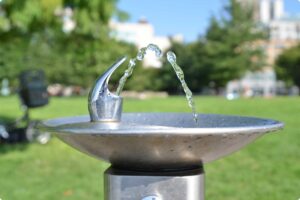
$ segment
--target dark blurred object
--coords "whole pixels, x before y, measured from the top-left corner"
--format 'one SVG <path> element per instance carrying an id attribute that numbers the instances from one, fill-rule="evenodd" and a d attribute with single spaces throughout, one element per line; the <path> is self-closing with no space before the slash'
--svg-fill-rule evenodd
<path id="1" fill-rule="evenodd" d="M 19 118 L 11 122 L 7 122 L 0 125 L 0 142 L 9 143 L 29 142 L 36 141 L 42 144 L 46 144 L 50 140 L 51 136 L 49 132 L 42 132 L 35 128 L 38 125 L 39 121 L 34 120 L 30 120 L 29 109 L 32 108 L 36 108 L 44 106 L 49 103 L 49 99 L 47 91 L 47 87 L 45 79 L 45 75 L 43 71 L 39 70 L 31 70 L 22 72 L 19 78 L 20 80 L 19 94 L 21 105 L 23 111 L 23 115 Z"/>
<path id="2" fill-rule="evenodd" d="M 45 75 L 43 71 L 39 70 L 32 70 L 28 71 L 25 71 L 21 73 L 20 78 L 20 96 L 22 100 L 24 105 L 30 108 L 40 107 L 48 104 L 48 99 L 47 86 L 45 82 Z"/>
<path id="3" fill-rule="evenodd" d="M 23 142 L 27 141 L 26 134 L 26 128 L 14 128 L 14 129 L 9 131 L 8 136 L 5 141 L 7 143 L 11 143 L 9 144 Z"/>

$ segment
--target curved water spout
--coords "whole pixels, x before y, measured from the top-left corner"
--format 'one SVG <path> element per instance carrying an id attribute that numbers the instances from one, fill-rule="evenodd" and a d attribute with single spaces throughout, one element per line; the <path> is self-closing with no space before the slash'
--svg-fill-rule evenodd
<path id="1" fill-rule="evenodd" d="M 116 62 L 102 75 L 97 79 L 89 94 L 88 103 L 88 107 L 91 120 L 92 121 L 101 121 L 105 122 L 120 121 L 122 109 L 122 98 L 110 92 L 108 88 L 108 82 L 112 74 L 126 59 L 126 57 L 122 57 Z"/>

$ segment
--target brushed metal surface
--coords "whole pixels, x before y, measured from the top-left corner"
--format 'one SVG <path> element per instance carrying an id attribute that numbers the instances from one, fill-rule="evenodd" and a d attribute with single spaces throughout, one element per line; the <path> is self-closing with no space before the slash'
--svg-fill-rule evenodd
<path id="1" fill-rule="evenodd" d="M 144 170 L 181 169 L 196 167 L 200 165 L 220 158 L 237 151 L 263 134 L 283 128 L 283 123 L 274 120 L 237 116 L 206 114 L 199 114 L 198 124 L 194 123 L 191 113 L 123 113 L 122 118 L 120 123 L 111 123 L 90 122 L 89 116 L 84 116 L 63 118 L 45 121 L 40 127 L 54 133 L 57 133 L 58 137 L 68 144 L 79 150 L 102 160 L 109 162 L 118 167 Z"/>
<path id="2" fill-rule="evenodd" d="M 110 92 L 108 88 L 108 84 L 110 77 L 115 70 L 126 60 L 126 57 L 122 57 L 117 61 L 104 73 L 97 79 L 90 92 L 89 93 L 88 104 L 88 108 L 91 120 L 91 121 L 104 122 L 120 121 L 122 112 L 122 97 L 116 95 Z"/>
<path id="3" fill-rule="evenodd" d="M 204 172 L 198 169 L 196 170 L 188 170 L 191 172 L 181 171 L 177 174 L 173 172 L 168 176 L 168 172 L 151 174 L 152 173 L 146 173 L 138 174 L 132 171 L 130 172 L 124 172 L 118 173 L 112 172 L 112 167 L 105 172 L 105 200 L 204 200 L 205 195 L 204 188 Z"/>

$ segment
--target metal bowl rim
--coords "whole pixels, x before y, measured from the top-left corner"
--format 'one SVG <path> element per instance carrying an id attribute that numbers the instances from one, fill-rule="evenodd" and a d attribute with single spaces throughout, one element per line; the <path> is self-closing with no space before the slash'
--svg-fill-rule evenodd
<path id="1" fill-rule="evenodd" d="M 198 114 L 201 116 L 210 116 L 229 117 L 246 118 L 264 121 L 269 123 L 267 124 L 254 126 L 230 127 L 220 127 L 198 128 L 190 127 L 192 128 L 182 127 L 166 126 L 162 126 L 150 125 L 147 129 L 143 128 L 127 129 L 86 129 L 88 128 L 78 129 L 79 128 L 74 129 L 69 127 L 65 127 L 65 125 L 77 124 L 82 123 L 89 123 L 89 126 L 96 122 L 90 122 L 86 120 L 90 118 L 87 116 L 81 116 L 58 118 L 45 121 L 40 124 L 39 128 L 52 132 L 56 132 L 68 134 L 76 134 L 103 135 L 120 135 L 132 136 L 136 135 L 151 136 L 167 136 L 171 134 L 174 135 L 207 135 L 211 134 L 215 135 L 222 134 L 220 135 L 233 134 L 238 134 L 263 133 L 275 131 L 284 127 L 283 123 L 278 121 L 269 119 L 246 116 L 229 115 L 209 114 Z M 165 114 L 186 115 L 191 113 L 154 113 L 148 112 L 146 113 L 122 113 L 125 114 Z M 83 120 L 81 122 L 60 124 L 58 125 L 52 122 L 65 120 L 66 121 L 74 120 L 77 119 Z"/>

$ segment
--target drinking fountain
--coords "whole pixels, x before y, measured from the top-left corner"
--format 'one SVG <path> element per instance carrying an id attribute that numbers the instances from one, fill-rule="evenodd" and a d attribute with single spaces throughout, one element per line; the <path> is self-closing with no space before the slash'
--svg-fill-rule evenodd
<path id="1" fill-rule="evenodd" d="M 210 114 L 199 114 L 197 124 L 193 119 L 192 113 L 122 113 L 122 98 L 110 92 L 108 88 L 108 82 L 111 75 L 127 58 L 123 57 L 111 66 L 96 82 L 89 95 L 88 104 L 89 116 L 68 117 L 44 121 L 40 126 L 40 128 L 57 134 L 59 138 L 76 149 L 87 154 L 112 164 L 105 172 L 104 176 L 105 182 L 105 200 L 204 200 L 205 196 L 204 189 L 204 164 L 226 156 L 238 150 L 266 133 L 283 128 L 283 123 L 273 120 L 250 117 Z"/>

